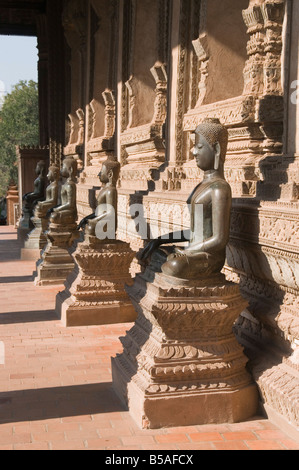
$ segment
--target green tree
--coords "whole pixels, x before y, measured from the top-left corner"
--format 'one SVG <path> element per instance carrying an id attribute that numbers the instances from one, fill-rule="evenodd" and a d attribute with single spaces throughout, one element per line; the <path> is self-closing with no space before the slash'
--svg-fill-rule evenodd
<path id="1" fill-rule="evenodd" d="M 5 97 L 4 103 L 0 112 L 0 196 L 5 195 L 10 179 L 17 181 L 16 152 L 16 145 L 34 146 L 39 144 L 39 120 L 38 97 L 38 87 L 37 83 L 32 81 L 21 81 L 13 87 L 12 92 Z"/>

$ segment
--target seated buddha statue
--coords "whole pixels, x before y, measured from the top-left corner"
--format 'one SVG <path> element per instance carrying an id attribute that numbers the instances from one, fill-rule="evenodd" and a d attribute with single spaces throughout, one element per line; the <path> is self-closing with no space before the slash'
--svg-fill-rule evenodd
<path id="1" fill-rule="evenodd" d="M 232 199 L 231 189 L 224 176 L 224 165 L 228 142 L 228 130 L 217 120 L 208 118 L 195 129 L 195 143 L 193 152 L 197 165 L 204 173 L 202 182 L 196 186 L 188 200 L 191 214 L 191 225 L 189 234 L 182 232 L 170 234 L 165 241 L 165 236 L 152 240 L 143 250 L 139 256 L 141 263 L 145 263 L 155 252 L 159 251 L 160 258 L 163 259 L 161 269 L 164 274 L 181 279 L 192 280 L 203 278 L 220 272 L 224 266 L 226 255 L 226 246 L 229 240 L 231 203 Z M 163 252 L 162 245 L 180 242 L 189 242 L 185 248 L 179 247 L 173 247 L 170 253 L 167 249 Z"/>
<path id="2" fill-rule="evenodd" d="M 117 198 L 118 198 L 116 185 L 119 177 L 120 169 L 120 165 L 118 161 L 109 157 L 107 160 L 103 162 L 101 170 L 98 176 L 102 185 L 102 187 L 98 195 L 96 212 L 82 219 L 78 227 L 78 229 L 84 228 L 87 235 L 96 236 L 96 227 L 99 222 L 103 228 L 105 224 L 114 227 L 114 233 L 110 234 L 110 238 L 116 239 L 115 235 L 117 228 Z"/>
<path id="3" fill-rule="evenodd" d="M 74 158 L 70 157 L 66 157 L 63 161 L 62 168 L 60 173 L 63 178 L 66 178 L 66 182 L 64 184 L 61 189 L 61 205 L 53 208 L 50 217 L 50 223 L 65 225 L 75 224 L 77 219 L 77 211 L 76 188 L 77 162 Z"/>
<path id="4" fill-rule="evenodd" d="M 58 202 L 59 181 L 60 175 L 60 171 L 58 167 L 53 165 L 49 167 L 47 178 L 50 183 L 46 189 L 46 200 L 38 203 L 35 212 L 38 217 L 42 218 L 46 218 L 48 212 L 52 209 L 57 206 Z"/>
<path id="5" fill-rule="evenodd" d="M 43 161 L 39 161 L 37 164 L 35 172 L 36 172 L 37 177 L 34 182 L 34 188 L 33 192 L 26 193 L 23 197 L 24 204 L 24 208 L 28 211 L 33 212 L 35 206 L 37 202 L 42 201 L 45 199 L 46 175 L 46 163 Z"/>

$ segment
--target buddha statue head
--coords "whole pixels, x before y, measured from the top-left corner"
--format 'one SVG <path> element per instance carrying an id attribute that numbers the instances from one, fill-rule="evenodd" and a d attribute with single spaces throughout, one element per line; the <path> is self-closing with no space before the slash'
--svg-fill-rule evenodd
<path id="1" fill-rule="evenodd" d="M 219 170 L 223 169 L 228 145 L 228 131 L 220 122 L 218 118 L 207 118 L 195 129 L 195 144 L 193 152 L 195 158 L 200 169 L 204 171 L 215 170 Z"/>
<path id="2" fill-rule="evenodd" d="M 59 167 L 55 166 L 56 165 L 51 165 L 48 170 L 48 174 L 47 177 L 50 182 L 58 181 L 58 180 L 60 176 L 60 171 Z"/>
<path id="3" fill-rule="evenodd" d="M 42 160 L 40 160 L 37 164 L 35 171 L 37 175 L 41 177 L 45 177 L 46 169 L 46 162 Z"/>
<path id="4" fill-rule="evenodd" d="M 77 160 L 76 160 L 72 157 L 67 157 L 63 160 L 62 164 L 61 175 L 64 178 L 68 178 L 74 181 L 76 179 L 78 168 Z"/>
<path id="5" fill-rule="evenodd" d="M 112 158 L 108 158 L 107 160 L 103 162 L 101 171 L 100 172 L 98 176 L 99 176 L 101 183 L 106 184 L 110 183 L 112 186 L 116 186 L 119 177 L 120 171 L 120 164 L 117 160 Z"/>

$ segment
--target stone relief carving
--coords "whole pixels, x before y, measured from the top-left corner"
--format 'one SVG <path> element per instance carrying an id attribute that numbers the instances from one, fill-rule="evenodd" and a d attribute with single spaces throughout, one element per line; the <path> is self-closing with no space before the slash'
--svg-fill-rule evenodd
<path id="1" fill-rule="evenodd" d="M 115 116 L 116 118 L 115 111 L 115 99 L 112 91 L 107 89 L 102 93 L 102 95 L 104 100 L 105 108 L 105 125 L 104 138 L 111 138 L 114 136 L 115 128 Z"/>
<path id="2" fill-rule="evenodd" d="M 204 101 L 205 96 L 206 92 L 206 83 L 208 76 L 208 69 L 209 55 L 207 47 L 207 35 L 204 33 L 202 33 L 197 40 L 192 41 L 193 46 L 199 61 L 199 71 L 200 77 L 198 86 L 199 92 L 199 96 L 196 104 L 196 108 L 200 106 Z"/>
<path id="3" fill-rule="evenodd" d="M 127 87 L 129 99 L 129 103 L 128 110 L 129 108 L 128 117 L 128 123 L 127 128 L 129 128 L 136 127 L 137 121 L 136 110 L 137 112 L 136 105 L 136 98 L 138 91 L 138 82 L 134 76 L 132 76 L 125 82 L 125 86 Z"/>
<path id="4" fill-rule="evenodd" d="M 83 168 L 83 154 L 82 156 L 83 151 L 83 147 L 85 136 L 85 113 L 81 108 L 76 111 L 75 115 L 73 114 L 69 114 L 70 128 L 70 134 L 68 143 L 64 149 L 64 156 L 73 156 L 77 161 L 79 171 Z"/>
<path id="5" fill-rule="evenodd" d="M 282 39 L 282 29 L 284 14 L 284 0 L 268 1 L 250 4 L 248 9 L 243 11 L 243 19 L 248 29 L 247 32 L 250 36 L 247 47 L 248 59 L 244 71 L 244 90 L 243 94 L 268 94 L 273 95 L 282 93 L 281 78 L 281 61 Z"/>
<path id="6" fill-rule="evenodd" d="M 106 89 L 102 94 L 104 105 L 104 113 L 103 108 L 97 100 L 93 99 L 89 104 L 89 135 L 88 142 L 89 140 L 88 148 L 95 144 L 96 147 L 96 143 L 92 144 L 91 141 L 98 139 L 99 143 L 102 140 L 106 139 L 108 140 L 114 136 L 115 128 L 115 100 L 112 90 Z M 104 122 L 104 130 L 102 135 L 100 135 L 96 125 L 101 121 Z"/>
<path id="7" fill-rule="evenodd" d="M 156 83 L 156 91 L 155 89 L 156 96 L 154 106 L 154 114 L 152 124 L 158 126 L 162 126 L 165 121 L 167 113 L 167 75 L 166 68 L 165 64 L 157 63 L 152 67 L 151 71 Z"/>

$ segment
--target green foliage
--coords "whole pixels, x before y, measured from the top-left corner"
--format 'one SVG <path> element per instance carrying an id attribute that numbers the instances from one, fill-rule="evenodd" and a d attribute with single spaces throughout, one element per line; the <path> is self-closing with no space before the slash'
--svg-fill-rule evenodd
<path id="1" fill-rule="evenodd" d="M 9 181 L 13 178 L 16 183 L 17 179 L 16 154 L 16 145 L 35 146 L 39 144 L 39 120 L 38 97 L 38 87 L 37 83 L 32 81 L 21 81 L 15 85 L 11 93 L 6 96 L 4 102 L 2 109 L 0 111 L 0 197 L 6 192 Z"/>

